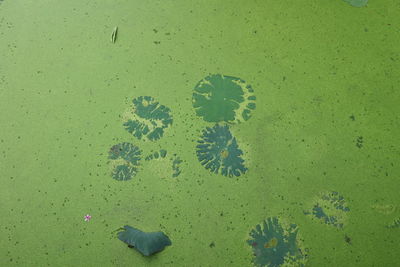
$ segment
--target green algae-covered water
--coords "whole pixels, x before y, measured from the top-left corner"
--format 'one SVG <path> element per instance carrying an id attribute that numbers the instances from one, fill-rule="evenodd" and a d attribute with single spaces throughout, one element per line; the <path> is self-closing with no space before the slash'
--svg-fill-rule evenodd
<path id="1" fill-rule="evenodd" d="M 290 0 L 114 1 L 5 0 L 0 3 L 0 266 L 269 266 L 399 266 L 398 256 L 400 236 L 399 149 L 400 5 L 394 0 Z M 144 256 L 118 239 L 117 234 L 125 224 L 147 232 L 163 231 L 173 244 L 153 256 Z"/>

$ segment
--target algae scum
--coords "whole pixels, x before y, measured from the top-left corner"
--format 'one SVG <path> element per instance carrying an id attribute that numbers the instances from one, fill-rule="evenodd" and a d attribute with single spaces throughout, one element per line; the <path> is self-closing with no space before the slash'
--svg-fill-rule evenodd
<path id="1" fill-rule="evenodd" d="M 272 1 L 217 1 L 213 0 L 139 1 L 0 1 L 0 237 L 0 266 L 167 266 L 214 267 L 255 266 L 259 267 L 318 266 L 397 266 L 400 240 L 399 155 L 400 118 L 398 80 L 400 76 L 399 24 L 400 10 L 398 3 L 392 0 Z"/>

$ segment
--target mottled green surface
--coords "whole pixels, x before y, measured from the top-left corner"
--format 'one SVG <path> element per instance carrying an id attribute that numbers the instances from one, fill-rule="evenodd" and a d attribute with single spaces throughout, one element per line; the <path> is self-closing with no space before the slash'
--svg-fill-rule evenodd
<path id="1" fill-rule="evenodd" d="M 4 0 L 0 5 L 0 266 L 252 266 L 253 250 L 247 242 L 254 227 L 269 218 L 296 225 L 302 246 L 308 249 L 306 266 L 397 266 L 400 246 L 400 228 L 396 226 L 400 215 L 400 140 L 400 47 L 400 5 L 396 0 L 369 1 L 367 6 L 356 8 L 341 0 L 256 0 L 238 1 L 212 0 L 118 1 Z M 251 119 L 229 126 L 241 149 L 248 171 L 235 179 L 212 173 L 199 164 L 196 154 L 196 146 L 204 128 L 215 126 L 197 115 L 192 103 L 194 88 L 199 81 L 212 73 L 241 78 L 255 90 L 257 108 L 251 112 Z M 132 99 L 149 95 L 170 109 L 173 122 L 158 140 L 151 141 L 139 140 L 123 129 L 124 112 L 132 107 Z M 120 182 L 111 178 L 108 151 L 114 144 L 128 142 L 140 148 L 144 157 L 162 149 L 169 151 L 166 158 L 142 162 L 141 170 L 129 181 Z M 116 238 L 115 230 L 126 223 L 145 231 L 164 231 L 174 244 L 160 253 L 148 258 L 141 256 Z M 315 199 L 327 192 L 340 192 L 349 208 L 343 228 L 332 227 L 303 213 L 312 209 Z M 173 180 L 170 156 L 180 157 L 180 175 Z M 118 37 L 115 43 L 110 42 L 111 32 L 118 25 Z M 83 221 L 86 214 L 93 216 L 89 222 Z"/>

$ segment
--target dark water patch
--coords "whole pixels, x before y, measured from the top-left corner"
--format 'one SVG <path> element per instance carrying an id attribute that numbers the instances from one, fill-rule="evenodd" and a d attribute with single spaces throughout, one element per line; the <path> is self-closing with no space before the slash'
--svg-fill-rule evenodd
<path id="1" fill-rule="evenodd" d="M 216 174 L 221 173 L 222 175 L 231 177 L 240 175 L 246 173 L 247 169 L 244 164 L 244 160 L 242 158 L 243 152 L 239 147 L 235 138 L 230 131 L 228 125 L 222 126 L 217 124 L 212 128 L 208 127 L 204 130 L 200 140 L 198 142 L 196 153 L 199 161 L 205 168 Z"/>
<path id="2" fill-rule="evenodd" d="M 114 145 L 110 148 L 108 155 L 108 159 L 110 160 L 110 164 L 112 168 L 111 174 L 114 179 L 120 181 L 124 181 L 129 180 L 137 174 L 138 170 L 138 166 L 140 165 L 141 155 L 141 150 L 136 146 L 130 143 L 125 142 Z"/>
<path id="3" fill-rule="evenodd" d="M 226 76 L 219 74 L 214 74 L 208 76 L 203 79 L 195 86 L 192 101 L 197 115 L 201 117 L 208 122 L 233 122 L 246 121 L 251 117 L 251 113 L 256 107 L 254 92 L 251 86 L 241 79 L 236 77 Z"/>
<path id="4" fill-rule="evenodd" d="M 258 224 L 250 233 L 251 239 L 247 240 L 247 243 L 251 246 L 253 253 L 253 263 L 257 266 L 277 267 L 280 266 L 305 266 L 307 256 L 306 254 L 306 249 L 301 245 L 301 241 L 298 237 L 298 228 L 295 224 L 285 225 L 282 224 L 277 217 L 270 217 L 265 220 L 262 225 Z"/>

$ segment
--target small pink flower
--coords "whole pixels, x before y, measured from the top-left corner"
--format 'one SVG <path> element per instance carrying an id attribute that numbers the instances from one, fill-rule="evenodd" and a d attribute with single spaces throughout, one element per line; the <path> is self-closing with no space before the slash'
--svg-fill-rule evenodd
<path id="1" fill-rule="evenodd" d="M 88 214 L 84 216 L 84 219 L 86 222 L 90 221 L 90 220 L 92 216 Z"/>

